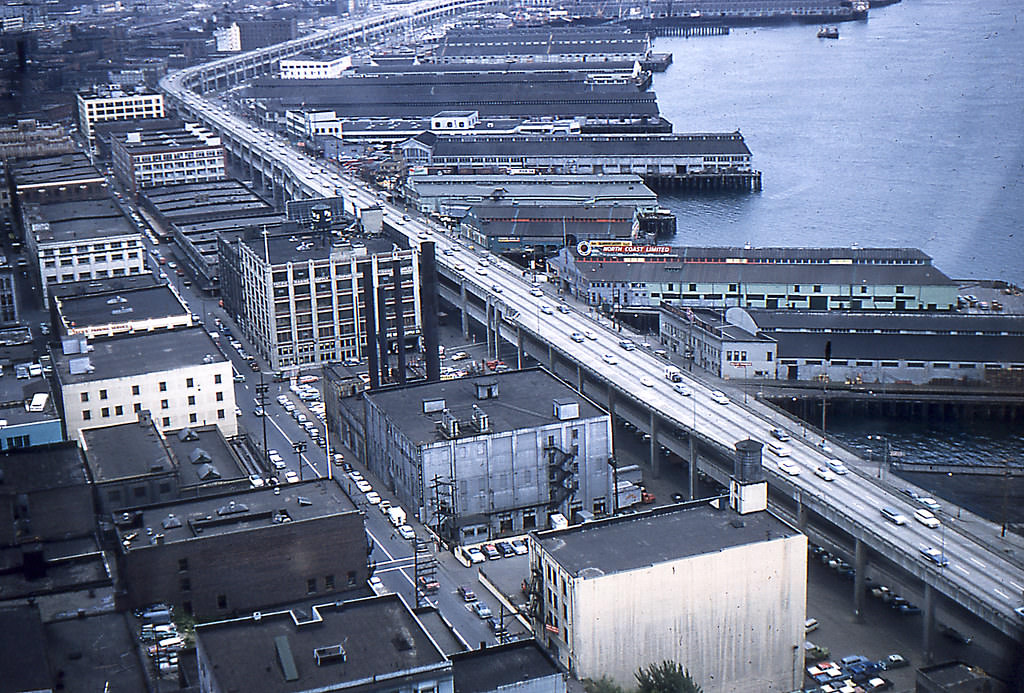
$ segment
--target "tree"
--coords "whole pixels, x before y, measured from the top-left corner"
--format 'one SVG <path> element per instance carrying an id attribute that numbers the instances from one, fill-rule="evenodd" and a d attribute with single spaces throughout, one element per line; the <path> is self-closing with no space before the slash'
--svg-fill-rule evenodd
<path id="1" fill-rule="evenodd" d="M 625 693 L 624 689 L 605 675 L 599 679 L 595 680 L 588 678 L 583 679 L 582 684 L 586 693 Z"/>
<path id="2" fill-rule="evenodd" d="M 638 669 L 635 675 L 639 687 L 637 693 L 702 693 L 701 687 L 696 683 L 687 670 L 675 662 L 666 660 L 658 664 L 651 664 L 645 669 Z"/>

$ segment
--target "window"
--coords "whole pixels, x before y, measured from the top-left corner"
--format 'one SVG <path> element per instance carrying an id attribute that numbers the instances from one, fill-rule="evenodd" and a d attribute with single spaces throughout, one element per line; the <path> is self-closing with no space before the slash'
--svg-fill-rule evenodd
<path id="1" fill-rule="evenodd" d="M 223 401 L 223 392 L 217 392 L 215 397 L 216 401 Z"/>
<path id="2" fill-rule="evenodd" d="M 335 587 L 335 582 L 334 575 L 333 574 L 325 576 L 324 581 L 325 590 L 333 590 Z"/>
<path id="3" fill-rule="evenodd" d="M 141 410 L 141 403 L 134 403 L 133 406 L 133 411 L 136 412 L 140 412 Z"/>
<path id="4" fill-rule="evenodd" d="M 108 397 L 108 392 L 106 389 L 102 389 L 99 391 L 100 399 L 105 401 Z"/>
<path id="5" fill-rule="evenodd" d="M 168 417 L 163 417 L 162 420 L 162 426 L 165 427 L 169 427 L 170 425 L 170 418 Z"/>
<path id="6" fill-rule="evenodd" d="M 221 384 L 222 380 L 222 378 L 221 374 L 215 374 L 214 379 L 214 383 L 217 384 Z"/>
<path id="7" fill-rule="evenodd" d="M 190 377 L 186 379 L 186 387 L 190 388 L 194 387 L 194 379 Z"/>
<path id="8" fill-rule="evenodd" d="M 217 608 L 223 610 L 227 609 L 227 596 L 222 594 L 217 596 Z"/>
<path id="9" fill-rule="evenodd" d="M 218 409 L 217 412 L 217 418 L 220 419 L 224 419 L 225 417 L 225 410 L 223 409 Z"/>
<path id="10" fill-rule="evenodd" d="M 317 582 L 316 578 L 311 578 L 307 580 L 307 593 L 312 594 L 316 593 L 317 589 Z"/>
<path id="11" fill-rule="evenodd" d="M 163 392 L 167 391 L 167 385 L 166 381 L 161 381 L 159 384 L 159 392 Z"/>
<path id="12" fill-rule="evenodd" d="M 80 394 L 80 398 L 81 402 L 87 402 L 89 401 L 89 397 L 88 392 L 81 392 Z"/>
<path id="13" fill-rule="evenodd" d="M 137 396 L 140 394 L 140 386 L 138 385 L 132 385 L 132 395 Z"/>
<path id="14" fill-rule="evenodd" d="M 196 402 L 195 395 L 191 395 L 187 397 L 187 402 L 189 406 L 194 406 Z"/>
<path id="15" fill-rule="evenodd" d="M 122 405 L 119 405 L 115 406 L 115 415 L 118 416 L 122 416 L 123 414 L 123 407 Z"/>
<path id="16" fill-rule="evenodd" d="M 83 410 L 82 415 L 83 420 L 87 420 L 86 421 L 91 419 L 91 411 L 89 410 Z"/>
<path id="17" fill-rule="evenodd" d="M 182 558 L 178 560 L 178 568 L 179 572 L 184 572 L 188 571 L 188 558 Z"/>
<path id="18" fill-rule="evenodd" d="M 188 592 L 191 590 L 190 577 L 181 577 L 179 583 L 180 591 L 184 592 Z"/>
<path id="19" fill-rule="evenodd" d="M 190 413 L 189 416 L 189 422 L 192 423 L 197 423 L 197 414 L 195 413 Z"/>
<path id="20" fill-rule="evenodd" d="M 161 399 L 160 407 L 161 405 L 161 409 L 168 409 L 169 407 L 169 401 L 166 399 L 162 400 Z"/>
<path id="21" fill-rule="evenodd" d="M 354 586 L 356 583 L 357 576 L 355 571 L 348 571 L 347 576 L 347 584 L 350 586 Z"/>

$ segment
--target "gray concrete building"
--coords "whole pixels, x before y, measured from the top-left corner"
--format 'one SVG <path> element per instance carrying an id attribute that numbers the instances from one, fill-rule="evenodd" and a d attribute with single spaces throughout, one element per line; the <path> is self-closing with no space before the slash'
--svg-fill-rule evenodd
<path id="1" fill-rule="evenodd" d="M 548 526 L 550 514 L 560 513 L 569 518 L 584 510 L 600 516 L 611 511 L 611 435 L 609 414 L 544 370 L 534 369 L 385 389 L 364 394 L 365 410 L 366 465 L 394 493 L 402 506 L 411 511 L 447 541 L 462 544 Z"/>
<path id="2" fill-rule="evenodd" d="M 48 124 L 40 123 L 33 119 L 21 119 L 12 127 L 0 128 L 0 159 L 5 160 L 51 156 L 72 153 L 76 149 L 65 127 L 57 124 Z"/>
<path id="3" fill-rule="evenodd" d="M 616 244 L 606 249 L 592 243 L 586 249 L 568 248 L 548 262 L 565 288 L 580 300 L 613 311 L 656 311 L 663 301 L 684 307 L 721 309 L 732 307 L 809 310 L 898 311 L 950 311 L 957 306 L 958 284 L 931 264 L 931 258 L 919 250 L 907 248 L 822 248 L 624 247 Z"/>
<path id="4" fill-rule="evenodd" d="M 416 614 L 396 595 L 332 602 L 314 606 L 310 610 L 290 609 L 266 611 L 238 618 L 199 625 L 195 630 L 201 693 L 218 693 L 230 690 L 299 693 L 354 690 L 376 693 L 407 691 L 453 693 L 452 665 Z"/>
<path id="5" fill-rule="evenodd" d="M 600 240 L 632 243 L 640 229 L 636 207 L 596 205 L 518 205 L 478 204 L 471 207 L 459 223 L 458 232 L 476 244 L 493 253 L 534 253 L 538 255 L 547 255 L 567 245 L 574 245 L 580 241 Z"/>
<path id="6" fill-rule="evenodd" d="M 620 685 L 632 685 L 635 670 L 667 659 L 684 664 L 706 693 L 759 693 L 799 689 L 803 680 L 803 650 L 806 591 L 807 537 L 765 511 L 742 514 L 699 503 L 673 506 L 530 534 L 531 612 L 538 637 L 568 670 L 580 678 L 608 676 Z"/>
<path id="7" fill-rule="evenodd" d="M 226 152 L 219 137 L 197 124 L 187 123 L 181 128 L 162 130 L 128 131 L 122 135 L 111 136 L 111 145 L 114 173 L 130 192 L 137 193 L 139 189 L 169 185 L 195 183 L 203 184 L 225 178 Z"/>
<path id="8" fill-rule="evenodd" d="M 418 254 L 410 250 L 400 250 L 382 239 L 358 238 L 342 241 L 325 231 L 305 232 L 295 235 L 248 234 L 232 242 L 221 238 L 219 250 L 224 308 L 275 370 L 291 366 L 311 366 L 365 356 L 367 348 L 375 348 L 372 340 L 368 340 L 363 305 L 367 302 L 361 277 L 370 275 L 379 314 L 374 322 L 386 332 L 390 346 L 398 340 L 397 312 L 394 291 L 396 266 L 400 275 L 402 337 L 411 348 L 417 342 L 421 326 Z"/>

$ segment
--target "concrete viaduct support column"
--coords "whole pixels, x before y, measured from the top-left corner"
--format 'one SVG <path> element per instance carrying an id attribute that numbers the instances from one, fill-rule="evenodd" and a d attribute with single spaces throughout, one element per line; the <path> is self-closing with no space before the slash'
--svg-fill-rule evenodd
<path id="1" fill-rule="evenodd" d="M 461 325 L 462 335 L 464 339 L 469 339 L 469 319 L 467 310 L 468 306 L 465 283 L 461 283 L 460 286 L 460 294 L 461 304 L 460 308 L 461 316 Z"/>
<path id="2" fill-rule="evenodd" d="M 803 504 L 802 497 L 798 492 L 796 499 L 797 506 L 796 509 L 796 520 L 798 529 L 805 532 L 807 523 L 807 510 L 805 505 Z"/>
<path id="3" fill-rule="evenodd" d="M 861 623 L 864 619 L 865 580 L 866 560 L 866 548 L 863 541 L 859 538 L 855 539 L 854 562 L 854 591 L 853 595 L 854 603 L 854 617 L 856 622 Z"/>
<path id="4" fill-rule="evenodd" d="M 924 588 L 924 602 L 922 612 L 922 640 L 921 647 L 924 657 L 926 663 L 933 663 L 934 659 L 933 645 L 935 612 L 935 594 L 934 590 L 930 584 L 925 583 Z"/>
<path id="5" fill-rule="evenodd" d="M 582 395 L 584 391 L 584 375 L 582 365 L 577 364 L 576 371 L 577 380 L 576 387 L 577 391 Z"/>
<path id="6" fill-rule="evenodd" d="M 553 373 L 555 372 L 555 368 L 554 355 L 553 347 L 549 344 L 547 348 L 547 365 L 550 371 Z"/>
<path id="7" fill-rule="evenodd" d="M 493 311 L 493 307 L 489 300 L 488 300 L 485 307 L 485 319 L 484 323 L 487 348 L 487 354 L 489 358 L 493 358 L 492 319 Z"/>
<path id="8" fill-rule="evenodd" d="M 611 449 L 614 450 L 615 410 L 615 400 L 616 398 L 614 390 L 610 385 L 606 384 L 607 390 L 607 410 L 609 414 L 611 433 Z"/>
<path id="9" fill-rule="evenodd" d="M 688 437 L 689 455 L 688 492 L 688 498 L 691 500 L 695 499 L 696 495 L 697 469 L 697 447 L 695 434 L 691 432 Z"/>
<path id="10" fill-rule="evenodd" d="M 659 418 L 652 409 L 649 416 L 650 440 L 650 463 L 654 478 L 660 478 L 660 452 L 658 440 L 659 432 Z"/>
<path id="11" fill-rule="evenodd" d="M 516 347 L 517 365 L 517 369 L 523 369 L 524 349 L 524 339 L 521 328 L 517 324 L 516 331 L 516 335 L 517 343 Z"/>

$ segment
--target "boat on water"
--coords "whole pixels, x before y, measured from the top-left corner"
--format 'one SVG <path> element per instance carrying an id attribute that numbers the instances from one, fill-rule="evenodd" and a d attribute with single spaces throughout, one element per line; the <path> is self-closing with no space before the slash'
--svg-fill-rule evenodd
<path id="1" fill-rule="evenodd" d="M 824 26 L 818 29 L 817 36 L 818 38 L 835 39 L 839 39 L 839 31 L 837 26 Z"/>

